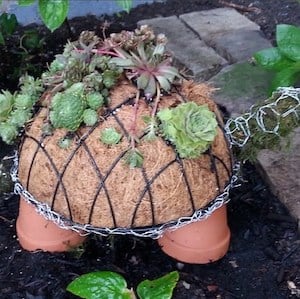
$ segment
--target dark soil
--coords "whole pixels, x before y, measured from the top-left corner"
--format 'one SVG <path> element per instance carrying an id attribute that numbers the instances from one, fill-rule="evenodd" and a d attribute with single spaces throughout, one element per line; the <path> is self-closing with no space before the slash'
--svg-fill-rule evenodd
<path id="1" fill-rule="evenodd" d="M 272 299 L 299 298 L 300 278 L 300 244 L 296 223 L 277 199 L 270 192 L 252 165 L 243 165 L 243 185 L 231 191 L 231 200 L 228 206 L 229 213 L 228 217 L 232 235 L 230 249 L 227 255 L 219 261 L 208 265 L 195 265 L 181 264 L 163 254 L 155 241 L 150 239 L 140 239 L 127 236 L 118 236 L 106 238 L 92 235 L 84 246 L 84 250 L 67 253 L 53 254 L 38 251 L 33 253 L 22 250 L 17 241 L 15 230 L 15 222 L 18 210 L 18 197 L 0 195 L 0 299 L 13 299 L 76 298 L 65 291 L 67 284 L 80 274 L 98 270 L 111 270 L 121 273 L 127 279 L 129 287 L 135 287 L 142 279 L 154 279 L 176 269 L 180 271 L 180 280 L 174 292 L 174 299 L 223 298 Z M 51 36 L 43 27 L 39 29 L 41 33 L 45 33 L 46 42 L 42 49 L 33 53 L 30 62 L 35 65 L 35 70 L 41 71 L 54 54 L 60 51 L 67 38 L 75 38 L 81 30 L 94 29 L 100 32 L 102 23 L 106 19 L 112 22 L 110 31 L 118 31 L 122 29 L 134 29 L 138 20 L 160 16 L 177 15 L 192 11 L 222 7 L 219 1 L 193 0 L 169 0 L 164 3 L 157 3 L 150 5 L 143 5 L 134 9 L 130 13 L 117 16 L 104 16 L 98 19 L 91 17 L 72 20 Z M 235 0 L 230 3 L 242 5 L 240 12 L 259 24 L 267 37 L 274 43 L 275 24 L 282 23 L 300 25 L 300 4 L 294 1 L 284 0 L 261 1 Z M 17 50 L 16 45 L 10 48 L 0 49 L 1 77 L 0 88 L 15 88 L 15 80 L 8 72 L 13 66 L 13 62 L 19 63 L 10 53 Z M 7 147 L 0 141 L 0 158 L 11 155 L 14 146 Z M 245 12 L 249 6 L 258 8 L 261 12 Z M 11 41 L 18 39 L 21 35 L 15 35 Z M 298 289 L 291 289 L 293 282 Z"/>

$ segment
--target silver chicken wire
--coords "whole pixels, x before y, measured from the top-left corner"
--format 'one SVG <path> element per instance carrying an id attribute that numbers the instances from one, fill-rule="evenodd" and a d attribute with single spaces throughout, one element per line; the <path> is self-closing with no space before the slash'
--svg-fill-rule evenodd
<path id="1" fill-rule="evenodd" d="M 77 232 L 82 235 L 93 233 L 104 236 L 107 236 L 111 234 L 128 235 L 133 235 L 139 237 L 149 237 L 153 239 L 157 239 L 163 234 L 166 229 L 174 230 L 187 224 L 201 220 L 207 219 L 213 212 L 225 204 L 229 201 L 229 189 L 238 185 L 238 173 L 240 166 L 238 162 L 233 169 L 233 174 L 229 184 L 225 187 L 223 192 L 217 197 L 207 206 L 203 209 L 194 212 L 193 216 L 187 217 L 182 217 L 177 220 L 160 225 L 142 228 L 100 228 L 87 224 L 83 225 L 69 220 L 52 210 L 48 204 L 40 202 L 33 197 L 21 184 L 18 177 L 18 153 L 15 152 L 13 167 L 12 166 L 11 175 L 12 179 L 15 184 L 14 189 L 14 193 L 17 195 L 21 195 L 27 202 L 32 204 L 36 207 L 36 211 L 47 219 L 54 222 L 60 227 L 64 229 L 70 229 Z"/>
<path id="2" fill-rule="evenodd" d="M 273 97 L 279 96 L 275 101 L 259 107 L 256 105 L 251 106 L 249 112 L 235 118 L 229 119 L 225 125 L 225 131 L 230 140 L 231 145 L 241 147 L 245 146 L 249 139 L 252 135 L 249 124 L 249 121 L 254 119 L 262 132 L 274 134 L 278 135 L 280 124 L 280 120 L 286 117 L 291 114 L 295 114 L 296 118 L 300 117 L 299 113 L 300 109 L 300 88 L 286 87 L 280 87 L 273 93 Z M 295 100 L 295 104 L 288 107 L 286 111 L 282 112 L 278 111 L 279 102 L 287 98 L 291 98 Z M 265 117 L 271 110 L 277 120 L 277 122 L 273 129 L 267 128 L 265 124 Z"/>

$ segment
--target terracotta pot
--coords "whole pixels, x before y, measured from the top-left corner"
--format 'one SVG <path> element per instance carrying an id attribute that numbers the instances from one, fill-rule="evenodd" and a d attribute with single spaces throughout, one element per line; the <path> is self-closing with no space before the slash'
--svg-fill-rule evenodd
<path id="1" fill-rule="evenodd" d="M 16 224 L 17 235 L 21 246 L 25 249 L 31 251 L 39 250 L 54 252 L 60 252 L 67 251 L 81 244 L 85 239 L 85 237 L 74 231 L 61 228 L 51 221 L 46 219 L 36 211 L 34 205 L 27 203 L 21 196 L 19 208 L 19 213 Z"/>
<path id="2" fill-rule="evenodd" d="M 173 231 L 169 231 L 165 232 L 158 242 L 164 252 L 170 256 L 181 262 L 199 264 L 204 264 L 219 260 L 225 255 L 229 248 L 230 236 L 230 231 L 227 222 L 226 206 L 222 206 L 222 207 L 214 211 L 211 216 L 204 220 L 192 223 L 184 226 Z"/>

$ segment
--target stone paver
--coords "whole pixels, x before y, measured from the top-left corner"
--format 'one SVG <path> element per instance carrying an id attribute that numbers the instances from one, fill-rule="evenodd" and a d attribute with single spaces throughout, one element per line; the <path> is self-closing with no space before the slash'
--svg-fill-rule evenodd
<path id="1" fill-rule="evenodd" d="M 292 215 L 298 220 L 298 224 L 300 225 L 300 150 L 300 127 L 294 131 L 294 135 L 291 148 L 285 151 L 279 151 L 261 150 L 258 156 L 258 160 L 263 176 L 267 181 L 272 191 L 286 206 Z"/>
<path id="2" fill-rule="evenodd" d="M 254 53 L 260 50 L 273 47 L 271 43 L 263 37 L 261 31 L 255 30 L 248 30 L 242 29 L 240 30 L 236 30 L 224 33 L 225 34 L 213 36 L 209 44 L 216 50 L 217 54 L 218 53 L 225 58 L 231 63 L 242 61 L 249 59 Z"/>
<path id="3" fill-rule="evenodd" d="M 164 33 L 168 38 L 169 42 L 167 46 L 168 48 L 173 54 L 179 65 L 184 67 L 190 70 L 190 74 L 194 76 L 195 80 L 206 80 L 221 70 L 223 66 L 227 65 L 227 61 L 215 52 L 212 48 L 207 46 L 205 42 L 203 41 L 178 18 L 175 16 L 170 17 L 150 19 L 140 21 L 138 25 L 146 24 L 152 27 L 156 33 Z"/>
<path id="4" fill-rule="evenodd" d="M 216 35 L 243 29 L 246 30 L 260 30 L 259 26 L 233 9 L 227 8 L 219 8 L 217 9 L 209 10 L 189 13 L 181 15 L 180 18 L 181 19 L 200 36 L 200 38 L 206 41 L 209 41 Z"/>

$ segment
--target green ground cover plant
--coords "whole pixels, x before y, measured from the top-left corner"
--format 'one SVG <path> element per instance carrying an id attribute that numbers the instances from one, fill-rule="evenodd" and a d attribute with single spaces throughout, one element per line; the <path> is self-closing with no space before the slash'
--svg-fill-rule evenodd
<path id="1" fill-rule="evenodd" d="M 78 277 L 67 286 L 67 290 L 73 294 L 86 299 L 108 299 L 112 298 L 125 299 L 133 299 L 137 298 L 142 299 L 152 299 L 156 298 L 163 299 L 171 299 L 173 291 L 178 281 L 179 275 L 177 271 L 171 272 L 155 280 L 145 280 L 139 283 L 136 290 L 138 298 L 133 290 L 134 289 L 128 289 L 126 280 L 120 274 L 109 271 L 99 271 L 85 274 Z"/>
<path id="2" fill-rule="evenodd" d="M 270 94 L 279 87 L 294 86 L 300 78 L 300 28 L 292 25 L 284 24 L 279 24 L 276 28 L 276 40 L 277 46 L 272 48 L 265 49 L 255 53 L 254 58 L 258 64 L 262 66 L 262 67 L 275 73 L 275 75 L 270 88 Z"/>

